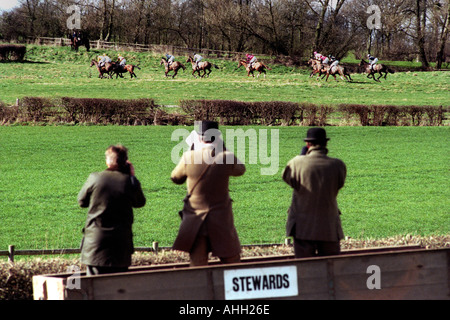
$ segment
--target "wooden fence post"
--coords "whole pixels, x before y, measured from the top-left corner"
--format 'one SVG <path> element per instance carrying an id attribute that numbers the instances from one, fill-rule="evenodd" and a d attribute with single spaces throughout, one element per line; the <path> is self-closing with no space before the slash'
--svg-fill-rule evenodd
<path id="1" fill-rule="evenodd" d="M 158 254 L 159 242 L 155 242 L 157 241 L 153 242 L 153 246 L 152 246 L 155 253 Z"/>
<path id="2" fill-rule="evenodd" d="M 15 246 L 13 245 L 9 245 L 8 250 L 8 261 L 11 263 L 15 262 L 14 261 L 14 256 Z"/>

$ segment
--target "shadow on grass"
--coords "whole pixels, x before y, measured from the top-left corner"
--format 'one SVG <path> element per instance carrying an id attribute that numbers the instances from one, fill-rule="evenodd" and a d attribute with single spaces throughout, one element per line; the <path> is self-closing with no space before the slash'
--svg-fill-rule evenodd
<path id="1" fill-rule="evenodd" d="M 0 60 L 0 63 L 5 64 L 49 64 L 49 62 L 34 61 L 26 60 L 18 61 L 4 60 Z"/>

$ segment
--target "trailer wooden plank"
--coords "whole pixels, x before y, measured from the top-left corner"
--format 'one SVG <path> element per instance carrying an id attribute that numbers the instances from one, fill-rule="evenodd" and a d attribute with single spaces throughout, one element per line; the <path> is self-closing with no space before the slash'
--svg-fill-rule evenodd
<path id="1" fill-rule="evenodd" d="M 356 257 L 347 260 L 343 259 L 338 259 L 334 261 L 336 294 L 338 299 L 438 299 L 448 296 L 448 274 L 447 276 L 448 265 L 445 258 L 446 252 L 430 252 L 426 254 L 410 252 L 406 254 L 398 254 L 374 256 L 369 259 L 368 257 Z M 380 288 L 370 288 L 374 283 L 377 271 L 379 275 L 378 283 L 379 281 Z M 371 266 L 375 266 L 378 271 L 369 270 Z"/>
<path id="2" fill-rule="evenodd" d="M 186 264 L 179 264 L 139 267 L 131 268 L 130 272 L 96 276 L 86 276 L 82 274 L 79 278 L 79 287 L 69 289 L 68 284 L 69 274 L 44 275 L 33 278 L 34 299 L 123 299 L 205 300 L 245 299 L 249 291 L 254 290 L 256 294 L 262 293 L 263 299 L 444 299 L 450 299 L 450 248 L 432 250 L 420 249 L 350 253 L 336 256 L 302 259 L 294 259 L 291 255 L 283 259 L 279 257 L 258 259 L 254 258 L 235 264 L 224 265 L 217 263 L 201 267 L 190 267 Z M 272 277 L 269 291 L 262 292 L 264 288 L 253 287 L 261 277 Z M 230 279 L 236 287 L 243 291 L 242 296 L 225 287 L 230 288 Z M 289 274 L 278 274 L 275 282 L 275 275 L 263 275 L 268 272 L 289 270 Z M 296 286 L 293 294 L 291 283 Z M 287 290 L 281 293 L 274 289 Z M 231 274 L 233 278 L 225 278 Z"/>

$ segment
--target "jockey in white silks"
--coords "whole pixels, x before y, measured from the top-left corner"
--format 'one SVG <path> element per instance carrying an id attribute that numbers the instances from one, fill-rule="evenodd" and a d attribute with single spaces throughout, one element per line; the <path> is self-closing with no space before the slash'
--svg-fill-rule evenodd
<path id="1" fill-rule="evenodd" d="M 378 58 L 374 57 L 369 54 L 367 56 L 369 60 L 371 70 L 374 71 L 374 69 L 373 69 L 377 62 L 378 62 Z"/>
<path id="2" fill-rule="evenodd" d="M 194 54 L 194 56 L 195 68 L 198 69 L 198 64 L 202 59 L 203 61 L 203 57 L 198 54 Z"/>

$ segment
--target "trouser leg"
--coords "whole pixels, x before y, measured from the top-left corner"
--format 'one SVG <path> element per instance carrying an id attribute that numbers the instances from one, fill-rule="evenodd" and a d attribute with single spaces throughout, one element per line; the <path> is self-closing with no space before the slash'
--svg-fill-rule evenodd
<path id="1" fill-rule="evenodd" d="M 303 240 L 298 239 L 294 238 L 294 249 L 295 257 L 298 258 L 302 258 L 311 257 L 315 256 L 316 248 L 313 241 Z"/>
<path id="2" fill-rule="evenodd" d="M 225 264 L 238 263 L 240 262 L 240 254 L 237 255 L 232 257 L 223 258 L 219 258 L 221 262 L 221 263 Z"/>
<path id="3" fill-rule="evenodd" d="M 88 276 L 104 274 L 113 273 L 124 272 L 128 271 L 128 267 L 112 267 L 92 266 L 86 266 L 86 275 Z"/>
<path id="4" fill-rule="evenodd" d="M 317 241 L 317 253 L 319 256 L 323 256 L 336 255 L 340 254 L 340 242 L 338 241 Z"/>
<path id="5" fill-rule="evenodd" d="M 302 240 L 294 238 L 294 250 L 296 258 L 302 258 L 318 256 L 323 256 L 336 255 L 340 254 L 340 241 L 320 241 Z"/>
<path id="6" fill-rule="evenodd" d="M 190 252 L 190 266 L 198 266 L 207 265 L 208 263 L 208 252 L 209 254 L 207 237 L 202 235 L 199 235 L 194 243 L 194 244 Z"/>

